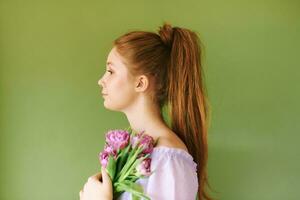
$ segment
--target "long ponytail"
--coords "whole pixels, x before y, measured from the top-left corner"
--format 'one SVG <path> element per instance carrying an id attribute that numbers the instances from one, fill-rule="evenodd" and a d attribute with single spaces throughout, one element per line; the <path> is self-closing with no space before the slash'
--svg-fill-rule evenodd
<path id="1" fill-rule="evenodd" d="M 172 28 L 169 24 L 164 24 L 160 32 L 163 42 L 171 47 L 171 51 L 170 60 L 167 67 L 168 69 L 168 81 L 167 92 L 171 122 L 171 129 L 183 140 L 192 156 L 193 156 L 197 164 L 197 171 L 199 184 L 198 193 L 198 199 L 211 199 L 204 189 L 205 185 L 208 184 L 208 179 L 206 170 L 208 157 L 208 144 L 207 139 L 209 106 L 207 98 L 207 91 L 204 85 L 204 74 L 201 62 L 201 54 L 200 41 L 196 33 L 189 30 L 177 27 Z"/>

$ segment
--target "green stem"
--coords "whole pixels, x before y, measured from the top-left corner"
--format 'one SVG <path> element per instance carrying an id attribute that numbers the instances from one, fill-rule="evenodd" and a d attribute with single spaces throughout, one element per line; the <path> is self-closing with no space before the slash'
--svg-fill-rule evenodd
<path id="1" fill-rule="evenodd" d="M 127 175 L 128 177 L 131 172 L 133 168 L 134 169 L 136 166 L 137 165 L 141 162 L 138 160 L 136 160 L 127 171 L 124 175 L 122 174 L 120 178 L 117 180 L 121 182 L 122 181 L 127 178 Z"/>
<path id="2" fill-rule="evenodd" d="M 118 180 L 122 177 L 121 176 L 128 171 L 128 167 L 129 169 L 133 164 L 137 156 L 141 151 L 141 148 L 138 148 L 135 152 L 133 156 L 131 158 L 130 155 L 125 165 L 122 169 L 120 173 L 119 172 L 115 180 L 119 181 Z"/>
<path id="3" fill-rule="evenodd" d="M 147 196 L 145 195 L 140 192 L 137 191 L 133 189 L 127 185 L 123 183 L 118 182 L 117 184 L 122 187 L 123 187 L 123 189 L 131 193 L 133 193 L 133 194 L 142 198 L 145 198 L 147 200 L 152 200 Z"/>

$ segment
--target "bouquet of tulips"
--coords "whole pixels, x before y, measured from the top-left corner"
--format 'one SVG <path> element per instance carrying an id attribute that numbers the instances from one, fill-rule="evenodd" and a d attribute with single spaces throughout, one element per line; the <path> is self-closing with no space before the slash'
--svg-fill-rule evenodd
<path id="1" fill-rule="evenodd" d="M 137 180 L 137 179 L 147 177 L 153 173 L 150 168 L 151 164 L 151 159 L 149 157 L 156 143 L 151 136 L 147 135 L 142 132 L 138 133 L 133 132 L 130 127 L 125 130 L 119 129 L 115 130 L 111 130 L 106 133 L 106 142 L 103 151 L 99 153 L 99 160 L 101 165 L 106 171 L 109 175 L 112 181 L 113 185 L 113 196 L 116 200 L 122 193 L 126 191 L 131 193 L 133 199 L 139 199 L 143 198 L 149 200 L 151 199 L 142 193 L 144 193 L 142 186 L 134 182 Z"/>

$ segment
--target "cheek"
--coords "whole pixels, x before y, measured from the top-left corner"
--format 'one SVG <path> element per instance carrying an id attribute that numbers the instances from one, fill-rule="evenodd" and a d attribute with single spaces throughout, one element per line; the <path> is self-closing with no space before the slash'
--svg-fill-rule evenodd
<path id="1" fill-rule="evenodd" d="M 118 92 L 117 93 L 118 97 L 124 99 L 122 100 L 131 99 L 134 94 L 134 92 L 132 86 L 127 83 L 129 82 L 120 81 L 118 85 L 118 88 L 120 88 Z"/>
<path id="2" fill-rule="evenodd" d="M 127 104 L 133 101 L 135 93 L 133 89 L 133 85 L 131 84 L 129 84 L 128 80 L 124 78 L 119 78 L 121 79 L 116 79 L 110 83 L 112 84 L 109 85 L 109 89 L 108 91 L 110 100 L 114 102 L 116 104 Z"/>
<path id="3" fill-rule="evenodd" d="M 130 86 L 126 80 L 121 78 L 119 79 L 117 79 L 112 82 L 111 87 L 112 87 L 111 90 L 113 91 L 114 95 L 120 95 L 125 93 L 129 93 L 131 90 Z"/>

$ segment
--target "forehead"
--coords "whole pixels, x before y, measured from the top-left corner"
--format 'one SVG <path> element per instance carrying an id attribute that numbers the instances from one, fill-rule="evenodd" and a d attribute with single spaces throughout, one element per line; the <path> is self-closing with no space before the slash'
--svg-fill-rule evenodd
<path id="1" fill-rule="evenodd" d="M 117 52 L 116 47 L 113 47 L 109 53 L 107 58 L 107 62 L 106 64 L 107 66 L 111 66 L 111 68 L 116 70 L 116 72 L 121 72 L 118 74 L 121 74 L 127 77 L 127 80 L 131 80 L 129 81 L 135 80 L 135 77 L 129 72 L 127 67 L 123 59 L 119 53 Z"/>
<path id="2" fill-rule="evenodd" d="M 116 50 L 115 47 L 109 52 L 107 59 L 107 63 L 106 61 L 107 66 L 111 66 L 115 68 L 126 68 L 125 64 L 123 62 L 121 57 Z"/>

